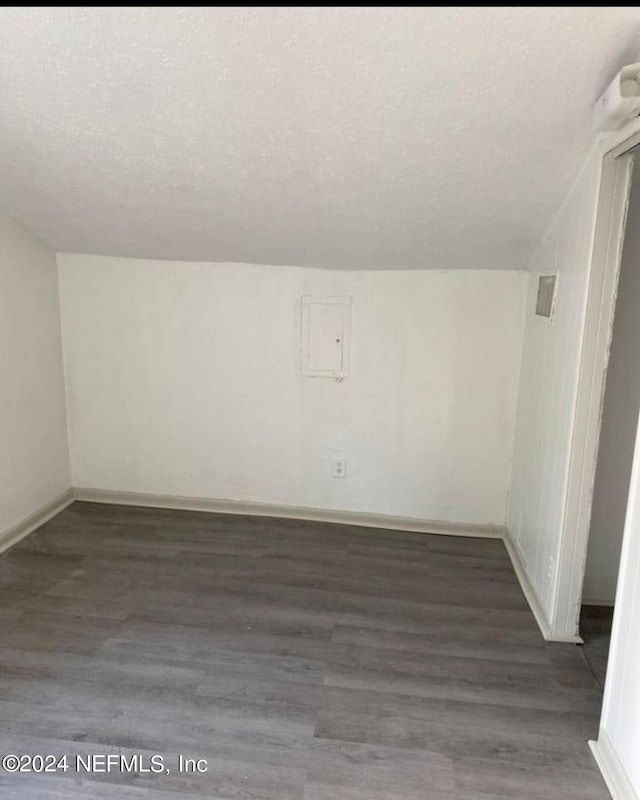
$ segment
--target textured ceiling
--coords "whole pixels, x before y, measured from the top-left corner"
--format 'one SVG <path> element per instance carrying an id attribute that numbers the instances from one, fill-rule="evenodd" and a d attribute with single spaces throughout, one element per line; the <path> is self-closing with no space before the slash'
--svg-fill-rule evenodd
<path id="1" fill-rule="evenodd" d="M 636 7 L 374 8 L 303 8 L 5 7 L 0 10 L 0 204 L 59 250 L 133 256 L 350 268 L 521 268 L 561 201 L 592 142 L 590 106 L 618 68 L 640 53 L 640 9 Z"/>

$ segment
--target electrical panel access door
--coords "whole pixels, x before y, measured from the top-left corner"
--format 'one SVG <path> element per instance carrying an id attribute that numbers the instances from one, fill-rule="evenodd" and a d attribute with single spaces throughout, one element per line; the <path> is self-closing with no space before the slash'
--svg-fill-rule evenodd
<path id="1" fill-rule="evenodd" d="M 347 377 L 349 365 L 349 346 L 351 303 L 351 297 L 339 296 L 302 296 L 301 351 L 301 374 L 305 376 L 341 379 Z"/>

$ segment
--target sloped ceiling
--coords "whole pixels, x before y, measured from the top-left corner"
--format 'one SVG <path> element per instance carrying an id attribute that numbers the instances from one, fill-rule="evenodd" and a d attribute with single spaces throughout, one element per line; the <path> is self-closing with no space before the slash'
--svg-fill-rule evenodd
<path id="1" fill-rule="evenodd" d="M 594 139 L 590 126 L 590 105 L 622 64 L 633 61 L 640 51 L 639 7 L 373 8 L 98 8 L 0 8 L 0 204 L 58 250 L 129 256 L 346 268 L 521 268 L 558 207 Z"/>

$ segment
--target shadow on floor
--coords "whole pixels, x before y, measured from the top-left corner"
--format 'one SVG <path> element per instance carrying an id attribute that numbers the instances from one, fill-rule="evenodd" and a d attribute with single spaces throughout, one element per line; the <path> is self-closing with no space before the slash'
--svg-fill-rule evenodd
<path id="1" fill-rule="evenodd" d="M 584 641 L 582 653 L 602 690 L 605 682 L 612 623 L 613 607 L 589 605 L 583 605 L 581 609 L 580 624 L 580 631 Z"/>

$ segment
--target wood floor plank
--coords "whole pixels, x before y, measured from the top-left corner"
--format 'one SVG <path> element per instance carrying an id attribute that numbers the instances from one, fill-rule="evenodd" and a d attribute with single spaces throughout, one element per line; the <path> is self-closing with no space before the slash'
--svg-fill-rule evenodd
<path id="1" fill-rule="evenodd" d="M 120 772 L 59 775 L 0 773 L 0 797 L 57 800 L 262 800 L 434 800 L 607 800 L 608 794 L 585 743 L 595 733 L 602 692 L 577 646 L 545 644 L 528 608 L 502 542 L 310 522 L 75 502 L 0 557 L 0 750 L 4 753 L 161 755 L 171 764 L 181 755 L 207 759 L 207 773 L 155 775 Z"/>

